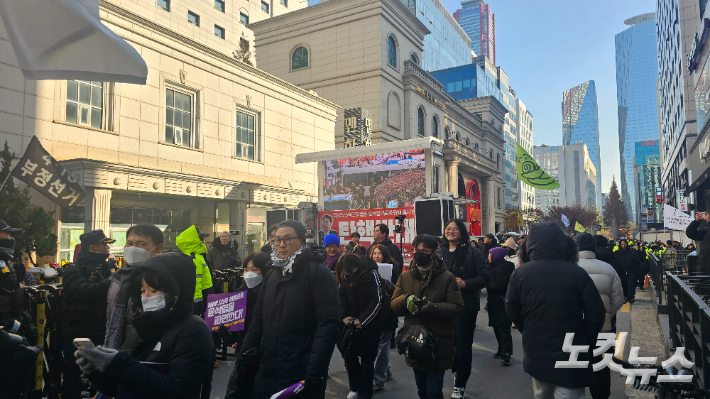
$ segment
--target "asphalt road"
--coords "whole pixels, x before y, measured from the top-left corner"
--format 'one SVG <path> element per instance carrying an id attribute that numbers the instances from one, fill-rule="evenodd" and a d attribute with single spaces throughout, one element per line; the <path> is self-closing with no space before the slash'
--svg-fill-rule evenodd
<path id="1" fill-rule="evenodd" d="M 492 357 L 498 347 L 492 328 L 488 326 L 488 313 L 482 308 L 478 316 L 478 326 L 474 335 L 472 374 L 466 389 L 467 397 L 478 399 L 533 399 L 533 395 L 531 377 L 522 370 L 522 348 L 521 335 L 517 330 L 513 330 L 514 353 L 512 359 L 512 365 L 507 367 L 501 365 L 500 360 Z M 417 392 L 412 370 L 405 364 L 404 357 L 397 354 L 396 348 L 390 351 L 390 362 L 394 378 L 385 384 L 385 389 L 375 393 L 374 399 L 417 398 Z M 331 360 L 326 398 L 346 398 L 349 392 L 347 375 L 340 354 L 336 349 Z M 228 362 L 221 362 L 221 366 L 214 373 L 212 399 L 223 399 L 228 379 L 234 364 L 233 357 Z M 625 388 L 624 383 L 625 377 L 612 373 L 612 389 L 611 398 L 625 398 L 624 392 Z M 617 315 L 617 330 L 630 332 L 630 320 L 629 313 L 622 310 Z M 444 387 L 444 397 L 449 399 L 453 388 L 453 373 L 446 371 Z M 485 290 L 481 297 L 481 303 L 485 305 Z M 587 397 L 591 397 L 587 392 Z"/>

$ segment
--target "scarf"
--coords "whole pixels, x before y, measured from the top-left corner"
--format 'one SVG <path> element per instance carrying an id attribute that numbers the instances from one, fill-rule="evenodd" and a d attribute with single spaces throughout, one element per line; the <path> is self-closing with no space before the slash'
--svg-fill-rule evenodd
<path id="1" fill-rule="evenodd" d="M 304 245 L 292 255 L 290 257 L 283 259 L 278 255 L 278 251 L 275 245 L 272 249 L 272 255 L 271 253 L 272 261 L 272 267 L 280 271 L 284 277 L 285 276 L 292 273 L 292 268 L 296 257 L 302 253 L 306 246 Z"/>

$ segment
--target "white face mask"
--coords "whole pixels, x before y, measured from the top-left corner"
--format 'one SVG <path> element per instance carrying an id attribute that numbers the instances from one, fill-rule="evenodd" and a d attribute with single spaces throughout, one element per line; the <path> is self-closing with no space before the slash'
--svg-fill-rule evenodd
<path id="1" fill-rule="evenodd" d="M 253 288 L 260 284 L 263 280 L 263 276 L 258 274 L 254 272 L 246 272 L 242 275 L 248 288 Z"/>
<path id="2" fill-rule="evenodd" d="M 162 295 L 158 295 L 145 298 L 141 298 L 142 306 L 144 312 L 155 311 L 165 308 L 166 305 L 165 300 L 165 294 L 160 294 Z"/>
<path id="3" fill-rule="evenodd" d="M 124 258 L 128 265 L 136 266 L 151 257 L 151 252 L 155 247 L 150 250 L 146 250 L 142 248 L 135 246 L 124 247 Z"/>

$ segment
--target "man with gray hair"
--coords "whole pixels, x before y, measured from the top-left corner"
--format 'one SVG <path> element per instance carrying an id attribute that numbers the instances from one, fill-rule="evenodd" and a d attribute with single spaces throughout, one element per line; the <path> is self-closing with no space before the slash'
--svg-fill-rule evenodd
<path id="1" fill-rule="evenodd" d="M 234 240 L 232 240 L 229 231 L 223 231 L 213 242 L 212 247 L 205 256 L 205 259 L 211 271 L 237 268 L 241 266 L 242 262 L 237 252 L 238 248 L 238 243 Z"/>

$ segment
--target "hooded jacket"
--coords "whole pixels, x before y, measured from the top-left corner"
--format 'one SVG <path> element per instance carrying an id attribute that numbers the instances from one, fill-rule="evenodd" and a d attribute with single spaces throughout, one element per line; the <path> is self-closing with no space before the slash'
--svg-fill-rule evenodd
<path id="1" fill-rule="evenodd" d="M 382 328 L 381 324 L 384 317 L 391 310 L 385 308 L 388 301 L 383 297 L 385 289 L 382 285 L 377 265 L 369 256 L 362 259 L 362 266 L 363 270 L 357 275 L 351 285 L 343 284 L 340 288 L 340 299 L 342 310 L 341 318 L 352 317 L 358 319 L 362 324 L 362 328 L 379 334 Z"/>
<path id="2" fill-rule="evenodd" d="M 194 225 L 192 225 L 178 236 L 176 240 L 176 244 L 183 254 L 191 257 L 195 266 L 196 282 L 194 297 L 195 300 L 202 299 L 202 291 L 212 287 L 212 283 L 211 272 L 202 254 L 207 253 L 205 244 L 201 242 L 199 235 Z"/>
<path id="3" fill-rule="evenodd" d="M 708 234 L 708 228 L 701 230 L 699 228 L 703 220 L 696 220 L 691 222 L 686 229 L 686 235 L 692 239 L 699 242 L 698 247 L 698 256 L 697 271 L 703 273 L 710 273 L 710 234 Z"/>
<path id="4" fill-rule="evenodd" d="M 133 313 L 133 323 L 135 330 L 127 338 L 122 350 L 112 360 L 104 373 L 97 372 L 89 374 L 92 385 L 105 394 L 115 397 L 117 392 L 126 392 L 140 398 L 194 398 L 199 395 L 204 382 L 211 380 L 215 360 L 214 346 L 209 328 L 201 318 L 192 315 L 195 281 L 191 275 L 195 265 L 190 257 L 177 253 L 166 253 L 148 259 L 135 269 L 130 278 L 130 295 Z M 147 312 L 143 311 L 141 299 L 141 278 L 146 271 L 154 272 L 162 289 L 167 292 L 165 309 Z M 166 363 L 168 370 L 167 375 L 152 370 L 139 362 Z"/>
<path id="5" fill-rule="evenodd" d="M 214 239 L 211 248 L 204 257 L 206 262 L 212 271 L 226 269 L 228 269 L 232 267 L 237 268 L 241 266 L 242 262 L 237 253 L 238 248 L 238 244 L 232 240 L 227 244 L 223 245 L 219 237 Z"/>
<path id="6" fill-rule="evenodd" d="M 111 282 L 102 276 L 101 269 L 109 254 L 80 251 L 77 262 L 73 265 L 67 267 L 63 277 L 63 298 L 65 305 L 65 314 L 64 331 L 67 338 L 94 336 L 105 336 L 106 320 L 107 293 Z"/>
<path id="7" fill-rule="evenodd" d="M 633 270 L 638 272 L 640 270 L 641 262 L 636 251 L 628 245 L 624 250 L 620 245 L 618 250 L 614 252 L 614 261 L 613 259 L 615 269 L 623 269 L 627 271 L 631 271 Z"/>
<path id="8" fill-rule="evenodd" d="M 481 251 L 469 243 L 463 242 L 459 242 L 454 252 L 450 252 L 448 242 L 438 248 L 437 254 L 443 261 L 445 268 L 455 276 L 464 280 L 466 286 L 461 290 L 461 294 L 468 312 L 478 312 L 480 309 L 480 297 L 481 289 L 486 287 L 489 282 L 489 271 L 488 264 Z"/>
<path id="9" fill-rule="evenodd" d="M 455 337 L 455 320 L 464 310 L 464 303 L 454 275 L 446 270 L 439 257 L 434 257 L 432 267 L 425 281 L 413 259 L 407 271 L 401 274 L 392 297 L 391 306 L 392 310 L 404 316 L 404 325 L 415 324 L 420 324 L 438 339 L 434 361 L 406 358 L 406 365 L 422 370 L 443 371 L 451 368 L 454 361 Z M 414 295 L 420 299 L 426 298 L 430 304 L 427 312 L 413 315 L 407 310 L 406 300 L 409 295 Z"/>
<path id="10" fill-rule="evenodd" d="M 556 361 L 568 361 L 571 355 L 562 349 L 566 333 L 574 333 L 573 345 L 589 345 L 593 347 L 605 321 L 606 311 L 600 295 L 592 279 L 584 269 L 566 259 L 566 254 L 573 251 L 570 241 L 555 223 L 533 224 L 524 248 L 530 261 L 524 263 L 512 273 L 506 296 L 506 313 L 522 334 L 524 357 L 524 371 L 541 381 L 569 388 L 590 387 L 593 377 L 591 360 L 588 353 L 580 353 L 578 359 L 584 361 L 590 361 L 588 368 L 555 368 Z"/>

